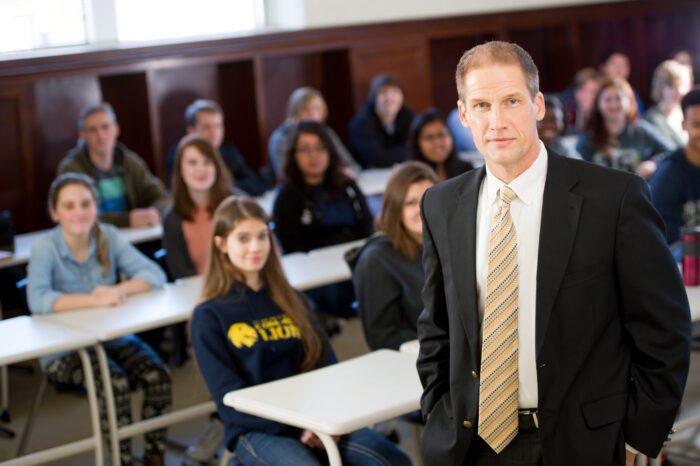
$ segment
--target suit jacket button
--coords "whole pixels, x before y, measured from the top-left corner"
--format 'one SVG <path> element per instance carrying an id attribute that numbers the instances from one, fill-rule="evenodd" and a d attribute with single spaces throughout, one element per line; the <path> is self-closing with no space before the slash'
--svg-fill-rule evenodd
<path id="1" fill-rule="evenodd" d="M 463 424 L 465 428 L 469 429 L 473 428 L 473 423 L 469 421 L 464 421 Z"/>
<path id="2" fill-rule="evenodd" d="M 477 372 L 476 371 L 472 371 L 471 374 L 473 377 L 473 378 L 477 379 L 479 377 Z"/>

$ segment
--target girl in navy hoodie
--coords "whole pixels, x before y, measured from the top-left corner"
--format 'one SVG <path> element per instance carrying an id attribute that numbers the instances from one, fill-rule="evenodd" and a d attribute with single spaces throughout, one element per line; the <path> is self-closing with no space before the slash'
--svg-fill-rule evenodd
<path id="1" fill-rule="evenodd" d="M 268 225 L 268 219 L 262 208 L 252 199 L 242 196 L 231 196 L 222 202 L 215 212 L 213 223 L 213 237 L 201 301 L 194 312 L 191 329 L 193 344 L 199 366 L 224 424 L 227 449 L 235 453 L 235 459 L 242 465 L 273 464 L 277 465 L 322 464 L 325 454 L 321 441 L 311 432 L 239 412 L 223 404 L 223 397 L 229 391 L 287 377 L 335 362 L 335 356 L 324 334 L 312 320 L 303 297 L 290 286 L 284 274 L 279 256 Z M 340 453 L 344 464 L 369 465 L 395 465 L 410 464 L 410 460 L 390 442 L 367 428 L 337 438 Z"/>

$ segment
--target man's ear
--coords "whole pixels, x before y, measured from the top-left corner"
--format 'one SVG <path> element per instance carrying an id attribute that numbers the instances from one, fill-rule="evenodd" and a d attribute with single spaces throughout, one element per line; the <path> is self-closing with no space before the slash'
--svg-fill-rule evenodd
<path id="1" fill-rule="evenodd" d="M 187 126 L 186 131 L 187 134 L 191 134 L 195 133 L 195 128 L 191 126 Z"/>
<path id="2" fill-rule="evenodd" d="M 119 124 L 115 122 L 114 124 L 115 126 L 116 138 L 118 138 L 120 134 L 120 128 Z"/>
<path id="3" fill-rule="evenodd" d="M 544 118 L 546 109 L 545 107 L 544 98 L 542 92 L 538 92 L 534 98 L 534 104 L 536 108 L 536 121 L 540 121 Z"/>
<path id="4" fill-rule="evenodd" d="M 462 103 L 461 99 L 457 101 L 458 111 L 461 123 L 465 128 L 469 128 L 470 126 L 467 115 L 466 110 L 466 106 Z"/>
<path id="5" fill-rule="evenodd" d="M 59 223 L 59 221 L 56 212 L 53 208 L 51 208 L 49 209 L 51 220 L 55 223 Z"/>

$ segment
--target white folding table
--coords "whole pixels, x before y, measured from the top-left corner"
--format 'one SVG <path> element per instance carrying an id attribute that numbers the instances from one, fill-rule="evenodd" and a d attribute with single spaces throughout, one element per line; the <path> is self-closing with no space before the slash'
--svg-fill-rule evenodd
<path id="1" fill-rule="evenodd" d="M 77 350 L 83 367 L 93 433 L 92 437 L 48 449 L 10 460 L 3 463 L 9 465 L 41 464 L 59 458 L 71 456 L 91 449 L 95 449 L 95 464 L 103 465 L 103 457 L 99 421 L 99 415 L 94 378 L 86 347 L 96 344 L 97 340 L 91 334 L 28 316 L 21 316 L 0 321 L 0 365 L 4 366 L 67 350 Z M 29 426 L 25 427 L 25 433 Z"/>
<path id="2" fill-rule="evenodd" d="M 9 255 L 3 254 L 0 258 L 0 268 L 27 264 L 29 260 L 32 246 L 35 240 L 49 232 L 49 230 L 42 230 L 33 232 L 16 235 L 14 242 L 14 252 Z M 160 224 L 155 226 L 146 228 L 119 228 L 121 235 L 131 243 L 137 244 L 162 238 L 162 227 Z"/>
<path id="3" fill-rule="evenodd" d="M 418 409 L 422 389 L 415 366 L 415 357 L 392 350 L 383 349 L 323 368 L 271 382 L 229 392 L 224 397 L 224 404 L 242 412 L 313 431 L 324 444 L 331 466 L 342 465 L 336 444 L 331 436 L 344 434 Z"/>
<path id="4" fill-rule="evenodd" d="M 169 325 L 189 320 L 201 292 L 203 277 L 198 276 L 179 280 L 173 284 L 166 284 L 164 288 L 129 297 L 121 306 L 93 308 L 34 317 L 56 324 L 86 332 L 94 336 L 98 341 L 95 346 L 103 382 L 110 432 L 110 450 L 113 464 L 119 465 L 119 440 L 127 438 L 210 413 L 215 412 L 215 404 L 210 401 L 138 422 L 121 428 L 117 428 L 114 398 L 110 378 L 106 354 L 101 343 L 129 334 Z"/>

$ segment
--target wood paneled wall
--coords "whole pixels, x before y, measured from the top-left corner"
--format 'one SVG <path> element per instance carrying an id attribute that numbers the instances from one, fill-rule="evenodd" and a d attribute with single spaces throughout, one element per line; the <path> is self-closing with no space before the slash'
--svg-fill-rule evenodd
<path id="1" fill-rule="evenodd" d="M 456 104 L 454 68 L 463 50 L 492 38 L 517 42 L 530 52 L 541 73 L 541 90 L 552 92 L 566 88 L 575 72 L 585 66 L 596 66 L 605 51 L 615 46 L 628 50 L 632 60 L 631 82 L 644 99 L 648 94 L 650 77 L 655 66 L 677 49 L 688 49 L 700 64 L 700 3 L 695 0 L 640 0 L 605 4 L 414 21 L 254 35 L 221 40 L 80 53 L 42 58 L 0 62 L 0 159 L 0 209 L 10 209 L 20 233 L 48 226 L 45 204 L 46 192 L 60 160 L 77 141 L 76 116 L 84 105 L 105 100 L 113 104 L 121 127 L 121 141 L 141 155 L 158 176 L 164 176 L 164 164 L 169 148 L 185 133 L 184 110 L 195 97 L 219 100 L 226 114 L 226 140 L 237 144 L 251 166 L 259 167 L 267 163 L 267 137 L 285 118 L 287 97 L 294 88 L 305 85 L 320 88 L 329 103 L 329 125 L 346 139 L 348 121 L 365 101 L 372 76 L 390 70 L 403 79 L 407 104 L 418 111 L 432 105 L 448 113 Z"/>

